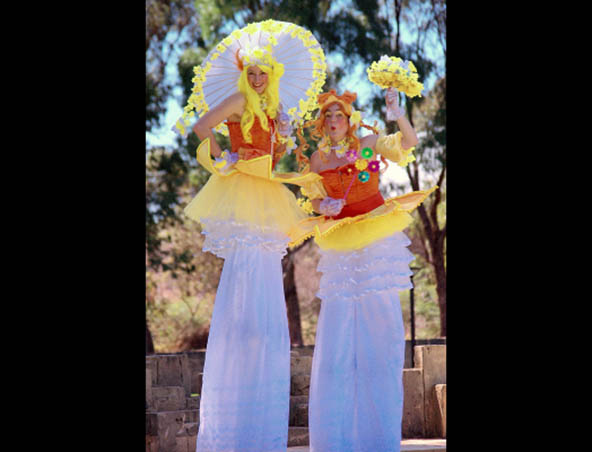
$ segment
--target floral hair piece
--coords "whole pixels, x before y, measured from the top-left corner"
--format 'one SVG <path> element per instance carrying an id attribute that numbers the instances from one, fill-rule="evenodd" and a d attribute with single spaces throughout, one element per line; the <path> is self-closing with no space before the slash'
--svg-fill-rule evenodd
<path id="1" fill-rule="evenodd" d="M 243 48 L 238 50 L 236 53 L 237 65 L 241 72 L 245 66 L 260 65 L 269 67 L 272 71 L 277 72 L 279 68 L 281 73 L 276 75 L 280 78 L 283 73 L 284 65 L 280 63 L 273 57 L 271 45 L 269 43 L 267 46 L 261 47 L 257 45 Z"/>
<path id="2" fill-rule="evenodd" d="M 349 121 L 349 125 L 351 126 L 355 125 L 359 125 L 360 122 L 362 118 L 361 112 L 356 110 L 353 110 L 353 106 L 352 108 L 352 113 L 350 116 Z"/>
<path id="3" fill-rule="evenodd" d="M 350 118 L 354 110 L 353 111 L 352 103 L 357 99 L 357 94 L 346 91 L 341 95 L 337 95 L 336 91 L 333 89 L 328 92 L 320 94 L 318 97 L 318 102 L 320 109 L 320 113 L 323 113 L 331 104 L 335 103 L 339 103 L 343 107 L 344 111 Z"/>

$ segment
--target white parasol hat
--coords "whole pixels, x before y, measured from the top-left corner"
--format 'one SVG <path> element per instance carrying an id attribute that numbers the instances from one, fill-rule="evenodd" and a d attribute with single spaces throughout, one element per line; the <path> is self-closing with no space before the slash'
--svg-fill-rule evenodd
<path id="1" fill-rule="evenodd" d="M 279 80 L 279 95 L 282 111 L 288 115 L 291 122 L 299 123 L 312 118 L 310 113 L 318 107 L 317 96 L 322 90 L 326 76 L 326 65 L 324 52 L 311 32 L 293 23 L 270 20 L 253 23 L 233 32 L 212 49 L 202 63 L 194 68 L 194 86 L 183 114 L 173 128 L 185 136 L 194 116 L 200 117 L 228 97 L 238 91 L 237 83 L 242 69 L 238 66 L 243 63 L 275 65 L 281 70 L 283 64 L 283 74 Z M 218 132 L 228 135 L 226 125 L 222 123 L 215 128 Z"/>

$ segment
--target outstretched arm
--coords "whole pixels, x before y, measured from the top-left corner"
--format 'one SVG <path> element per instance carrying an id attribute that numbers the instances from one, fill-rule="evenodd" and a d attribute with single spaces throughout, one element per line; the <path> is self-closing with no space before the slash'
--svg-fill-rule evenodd
<path id="1" fill-rule="evenodd" d="M 206 138 L 210 138 L 210 150 L 212 155 L 219 157 L 222 151 L 215 139 L 212 129 L 232 115 L 236 115 L 241 116 L 244 110 L 245 100 L 243 93 L 236 93 L 227 98 L 214 108 L 202 116 L 197 122 L 193 128 L 193 130 L 202 142 Z"/>

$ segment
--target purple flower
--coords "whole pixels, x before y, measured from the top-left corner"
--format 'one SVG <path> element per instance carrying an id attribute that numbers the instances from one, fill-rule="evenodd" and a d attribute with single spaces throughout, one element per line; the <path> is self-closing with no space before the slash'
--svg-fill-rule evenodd
<path id="1" fill-rule="evenodd" d="M 356 161 L 358 157 L 357 152 L 355 149 L 349 149 L 346 153 L 346 157 L 348 161 L 353 163 L 354 162 Z"/>
<path id="2" fill-rule="evenodd" d="M 375 160 L 375 161 L 370 162 L 368 166 L 368 169 L 373 172 L 377 172 L 379 169 L 380 164 L 379 161 Z"/>

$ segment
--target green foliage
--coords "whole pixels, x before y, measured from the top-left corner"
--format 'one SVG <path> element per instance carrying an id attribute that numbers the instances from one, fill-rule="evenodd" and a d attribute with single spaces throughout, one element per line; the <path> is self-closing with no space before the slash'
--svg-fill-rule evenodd
<path id="1" fill-rule="evenodd" d="M 425 339 L 438 337 L 440 330 L 440 318 L 435 285 L 426 278 L 419 277 L 414 277 L 414 302 L 415 336 L 416 339 Z M 401 291 L 399 294 L 405 328 L 405 335 L 406 339 L 411 339 L 411 326 L 410 291 Z"/>
<path id="2" fill-rule="evenodd" d="M 196 11 L 199 11 L 199 23 L 203 40 L 212 43 L 213 34 L 214 36 L 216 31 L 220 26 L 222 21 L 221 8 L 221 2 L 209 0 L 197 0 L 194 2 Z"/>
<path id="3" fill-rule="evenodd" d="M 165 98 L 161 88 L 149 73 L 146 78 L 146 132 L 158 126 L 160 118 L 165 112 Z"/>
<path id="4" fill-rule="evenodd" d="M 157 268 L 150 268 L 147 273 L 147 299 L 146 308 L 156 352 L 176 351 L 184 339 L 194 331 L 208 327 L 212 312 L 214 299 L 222 268 L 223 260 L 202 250 L 204 238 L 197 223 L 189 219 L 185 219 L 159 231 L 158 236 L 168 240 L 162 245 L 163 253 L 161 265 Z M 180 202 L 185 204 L 191 195 L 185 192 Z"/>
<path id="5" fill-rule="evenodd" d="M 165 71 L 168 58 L 177 46 L 188 46 L 191 42 L 202 41 L 197 24 L 193 3 L 189 0 L 148 0 L 146 6 L 146 131 L 161 125 L 160 120 L 165 109 L 166 102 L 171 93 L 173 86 L 165 79 Z"/>

